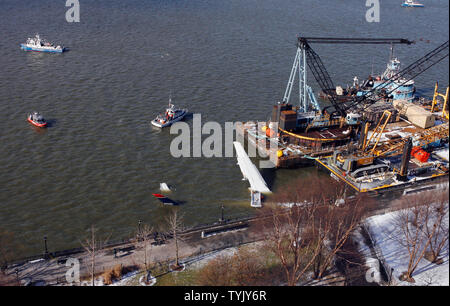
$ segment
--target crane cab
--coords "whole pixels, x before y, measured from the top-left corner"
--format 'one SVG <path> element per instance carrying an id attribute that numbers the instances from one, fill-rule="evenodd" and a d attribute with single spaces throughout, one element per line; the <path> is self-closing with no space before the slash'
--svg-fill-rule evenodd
<path id="1" fill-rule="evenodd" d="M 346 116 L 345 120 L 347 125 L 356 125 L 360 123 L 361 121 L 361 115 L 356 113 L 348 113 Z"/>

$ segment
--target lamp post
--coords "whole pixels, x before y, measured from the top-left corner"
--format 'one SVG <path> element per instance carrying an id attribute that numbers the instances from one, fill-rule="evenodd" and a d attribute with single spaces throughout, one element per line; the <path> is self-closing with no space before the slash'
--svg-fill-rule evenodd
<path id="1" fill-rule="evenodd" d="M 141 222 L 143 221 L 139 220 L 138 221 L 138 238 L 139 236 L 138 240 L 140 241 L 142 239 L 141 234 Z"/>
<path id="2" fill-rule="evenodd" d="M 221 208 L 221 217 L 220 222 L 224 222 L 224 206 L 222 203 Z"/>
<path id="3" fill-rule="evenodd" d="M 48 258 L 48 254 L 47 241 L 47 236 L 44 236 L 44 258 L 46 259 Z"/>

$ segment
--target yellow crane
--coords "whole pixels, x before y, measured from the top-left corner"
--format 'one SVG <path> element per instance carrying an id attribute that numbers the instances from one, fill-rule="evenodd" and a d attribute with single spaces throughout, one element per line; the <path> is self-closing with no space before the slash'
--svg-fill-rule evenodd
<path id="1" fill-rule="evenodd" d="M 345 171 L 352 171 L 358 167 L 372 165 L 376 158 L 400 155 L 409 138 L 405 137 L 399 139 L 395 139 L 379 142 L 392 113 L 385 111 L 381 117 L 377 125 L 369 139 L 367 139 L 369 124 L 366 124 L 365 128 L 364 137 L 361 148 L 353 153 L 335 152 L 334 157 L 335 162 L 339 167 Z M 415 146 L 423 146 L 449 137 L 449 124 L 447 121 L 446 123 L 423 130 L 411 135 Z"/>
<path id="2" fill-rule="evenodd" d="M 363 153 L 369 153 L 374 154 L 376 148 L 384 131 L 386 126 L 390 119 L 392 115 L 391 111 L 385 110 L 382 115 L 377 125 L 373 131 L 369 139 L 367 140 L 368 125 L 366 124 L 365 128 L 366 130 L 364 134 L 365 138 L 361 149 Z M 368 149 L 372 141 L 372 139 L 375 139 L 375 143 L 373 145 L 371 149 Z"/>
<path id="3" fill-rule="evenodd" d="M 368 139 L 368 130 L 371 123 L 366 123 L 364 127 L 364 134 L 361 148 L 354 153 L 346 154 L 337 153 L 335 156 L 336 161 L 341 164 L 343 169 L 350 171 L 353 171 L 355 167 L 371 165 L 373 164 L 374 160 L 378 155 L 376 150 L 382 135 L 384 132 L 385 128 L 391 117 L 392 113 L 387 110 L 385 110 L 379 120 L 377 125 Z"/>
<path id="4" fill-rule="evenodd" d="M 445 94 L 439 93 L 438 90 L 438 82 L 436 82 L 435 87 L 432 104 L 431 109 L 432 114 L 435 110 L 436 112 L 435 108 L 437 103 L 437 99 L 438 97 L 442 97 L 444 101 L 443 102 L 442 112 L 442 116 L 448 120 L 449 120 L 449 113 L 447 109 L 448 98 L 449 94 L 449 87 L 447 87 L 446 92 Z"/>

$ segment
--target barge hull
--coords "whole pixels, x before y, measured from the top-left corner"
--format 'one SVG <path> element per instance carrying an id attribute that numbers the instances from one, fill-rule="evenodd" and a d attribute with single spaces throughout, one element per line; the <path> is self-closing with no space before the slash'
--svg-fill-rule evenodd
<path id="1" fill-rule="evenodd" d="M 414 177 L 404 182 L 398 181 L 391 184 L 387 184 L 371 188 L 360 188 L 353 182 L 348 179 L 343 175 L 336 169 L 328 164 L 325 160 L 317 159 L 316 161 L 319 168 L 323 170 L 349 186 L 354 190 L 360 193 L 377 193 L 375 194 L 383 193 L 389 191 L 400 190 L 411 187 L 415 187 L 435 180 L 443 178 L 448 177 L 448 172 L 438 173 L 433 173 L 426 177 Z"/>

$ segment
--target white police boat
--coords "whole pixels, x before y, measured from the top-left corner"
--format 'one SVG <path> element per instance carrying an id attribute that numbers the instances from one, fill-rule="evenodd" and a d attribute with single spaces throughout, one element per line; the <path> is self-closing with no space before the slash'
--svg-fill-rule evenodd
<path id="1" fill-rule="evenodd" d="M 424 4 L 422 4 L 414 0 L 407 0 L 401 5 L 404 7 L 424 7 Z"/>
<path id="2" fill-rule="evenodd" d="M 28 38 L 26 42 L 21 44 L 21 48 L 25 51 L 49 52 L 56 53 L 61 53 L 63 52 L 67 49 L 59 45 L 57 46 L 43 39 L 37 34 L 34 38 Z"/>

